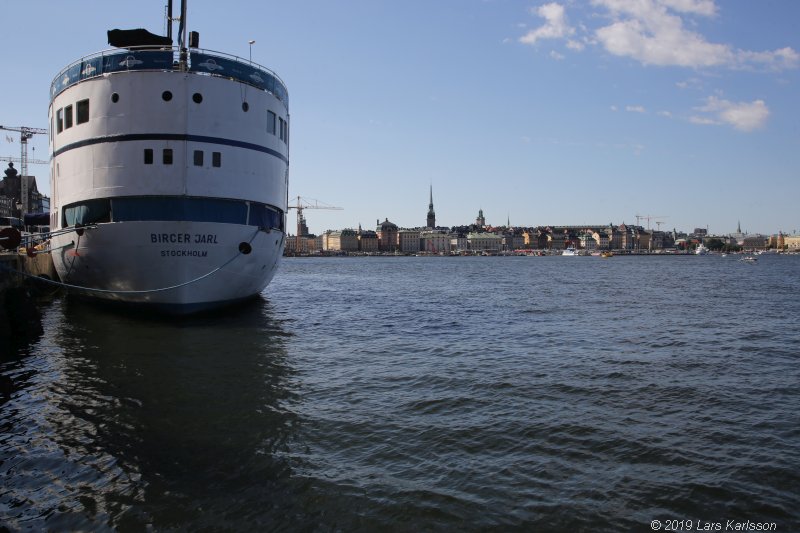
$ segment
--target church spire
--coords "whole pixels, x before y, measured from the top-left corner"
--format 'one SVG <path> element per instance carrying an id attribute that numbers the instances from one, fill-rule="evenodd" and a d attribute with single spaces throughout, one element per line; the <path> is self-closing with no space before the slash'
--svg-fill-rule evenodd
<path id="1" fill-rule="evenodd" d="M 436 228 L 435 221 L 435 213 L 433 205 L 432 192 L 432 184 L 430 187 L 430 197 L 426 222 L 426 226 L 430 228 Z"/>

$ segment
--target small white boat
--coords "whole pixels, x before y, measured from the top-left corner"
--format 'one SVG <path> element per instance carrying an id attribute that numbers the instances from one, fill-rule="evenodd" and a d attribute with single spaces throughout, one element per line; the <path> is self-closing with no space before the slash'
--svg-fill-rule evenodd
<path id="1" fill-rule="evenodd" d="M 741 258 L 740 261 L 753 263 L 758 261 L 757 257 L 753 256 L 745 256 Z"/>
<path id="2" fill-rule="evenodd" d="M 569 247 L 563 250 L 562 255 L 565 256 L 578 256 L 579 254 L 577 250 L 573 247 Z"/>
<path id="3" fill-rule="evenodd" d="M 705 244 L 700 243 L 697 247 L 695 251 L 696 256 L 697 255 L 706 255 L 710 252 L 708 248 L 703 245 Z"/>

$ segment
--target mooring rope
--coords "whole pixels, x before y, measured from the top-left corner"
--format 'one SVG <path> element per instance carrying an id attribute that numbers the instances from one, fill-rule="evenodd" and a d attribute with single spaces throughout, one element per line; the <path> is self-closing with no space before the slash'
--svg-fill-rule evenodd
<path id="1" fill-rule="evenodd" d="M 27 278 L 31 278 L 47 284 L 54 285 L 69 289 L 73 289 L 96 293 L 129 295 L 132 294 L 144 294 L 162 292 L 179 288 L 195 283 L 212 275 L 230 264 L 244 252 L 237 250 L 236 254 L 220 266 L 194 279 L 175 285 L 156 289 L 136 290 L 122 290 L 100 289 L 75 285 L 40 277 L 11 268 L 6 267 L 0 263 L 0 268 L 23 276 Z M 247 244 L 251 244 L 260 230 L 258 228 Z"/>

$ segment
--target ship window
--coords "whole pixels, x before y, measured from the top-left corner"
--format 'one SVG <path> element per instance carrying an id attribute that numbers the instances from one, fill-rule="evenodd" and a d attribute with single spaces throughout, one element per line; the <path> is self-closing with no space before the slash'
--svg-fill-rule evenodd
<path id="1" fill-rule="evenodd" d="M 58 110 L 56 114 L 56 121 L 57 133 L 61 133 L 63 130 L 63 108 Z"/>
<path id="2" fill-rule="evenodd" d="M 79 124 L 85 123 L 89 121 L 89 100 L 85 99 L 77 102 L 76 105 L 76 123 Z"/>
<path id="3" fill-rule="evenodd" d="M 242 105 L 242 110 L 245 112 L 249 111 L 249 106 L 248 102 L 243 102 Z"/>
<path id="4" fill-rule="evenodd" d="M 273 111 L 268 111 L 267 125 L 267 129 L 268 133 L 275 135 L 276 133 L 276 115 Z"/>
<path id="5" fill-rule="evenodd" d="M 203 165 L 204 153 L 202 150 L 196 150 L 195 149 L 193 159 L 194 157 L 194 165 L 197 166 L 201 166 Z"/>
<path id="6" fill-rule="evenodd" d="M 279 211 L 264 204 L 251 203 L 249 213 L 249 218 L 248 225 L 264 228 L 273 228 L 282 230 L 282 224 L 283 218 Z"/>
<path id="7" fill-rule="evenodd" d="M 171 149 L 163 149 L 162 161 L 164 165 L 169 165 L 173 164 L 173 150 Z"/>
<path id="8" fill-rule="evenodd" d="M 288 143 L 288 122 L 281 118 L 279 119 L 279 127 L 280 129 L 279 134 L 280 138 L 284 143 Z"/>
<path id="9" fill-rule="evenodd" d="M 149 164 L 147 165 L 153 164 L 154 160 L 154 154 L 153 149 L 149 148 L 145 148 L 147 149 L 144 149 L 144 164 Z"/>
<path id="10" fill-rule="evenodd" d="M 64 129 L 67 129 L 73 126 L 73 106 L 69 105 L 64 108 Z"/>
<path id="11" fill-rule="evenodd" d="M 221 152 L 212 152 L 212 166 L 215 167 L 221 167 Z"/>
<path id="12" fill-rule="evenodd" d="M 184 221 L 215 222 L 235 224 L 245 224 L 247 219 L 247 206 L 245 202 L 239 201 L 207 198 L 163 197 L 122 197 L 113 199 L 113 213 L 115 222 L 152 220 L 159 221 Z"/>
<path id="13" fill-rule="evenodd" d="M 117 103 L 119 100 L 119 96 L 116 92 L 111 95 L 111 99 L 113 103 Z"/>
<path id="14" fill-rule="evenodd" d="M 162 94 L 162 99 L 165 101 L 170 101 L 172 98 L 172 93 L 169 91 L 164 91 Z"/>
<path id="15" fill-rule="evenodd" d="M 194 93 L 192 99 L 193 97 L 193 101 L 198 104 L 202 102 L 203 98 L 203 96 L 199 93 Z"/>
<path id="16" fill-rule="evenodd" d="M 64 221 L 63 228 L 77 224 L 85 225 L 106 222 L 110 222 L 111 218 L 111 207 L 109 199 L 98 199 L 85 201 L 65 207 L 63 211 L 64 215 Z"/>

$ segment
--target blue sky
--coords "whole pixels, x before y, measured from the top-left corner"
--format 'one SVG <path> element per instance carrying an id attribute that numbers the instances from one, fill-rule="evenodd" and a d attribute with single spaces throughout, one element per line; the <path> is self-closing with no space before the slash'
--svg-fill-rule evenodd
<path id="1" fill-rule="evenodd" d="M 481 207 L 489 224 L 535 225 L 633 223 L 639 214 L 663 222 L 661 229 L 707 227 L 716 234 L 734 232 L 739 219 L 744 231 L 767 233 L 800 231 L 800 90 L 800 2 L 789 0 L 600 0 L 543 2 L 508 0 L 293 0 L 289 2 L 190 1 L 189 27 L 201 33 L 201 47 L 247 57 L 251 38 L 253 60 L 278 72 L 290 92 L 291 132 L 290 193 L 344 209 L 305 211 L 311 232 L 363 225 L 366 229 L 385 218 L 406 227 L 424 226 L 431 185 L 438 224 L 448 226 L 472 223 Z M 134 4 L 96 0 L 30 1 L 2 3 L 3 39 L 0 125 L 47 127 L 48 85 L 59 69 L 80 56 L 107 48 L 107 29 L 143 27 L 162 34 L 165 1 L 142 0 Z M 18 137 L 10 144 L 1 137 L 0 155 L 19 155 Z M 33 166 L 41 190 L 49 191 L 46 166 Z M 34 138 L 35 158 L 47 159 L 46 139 Z"/>

